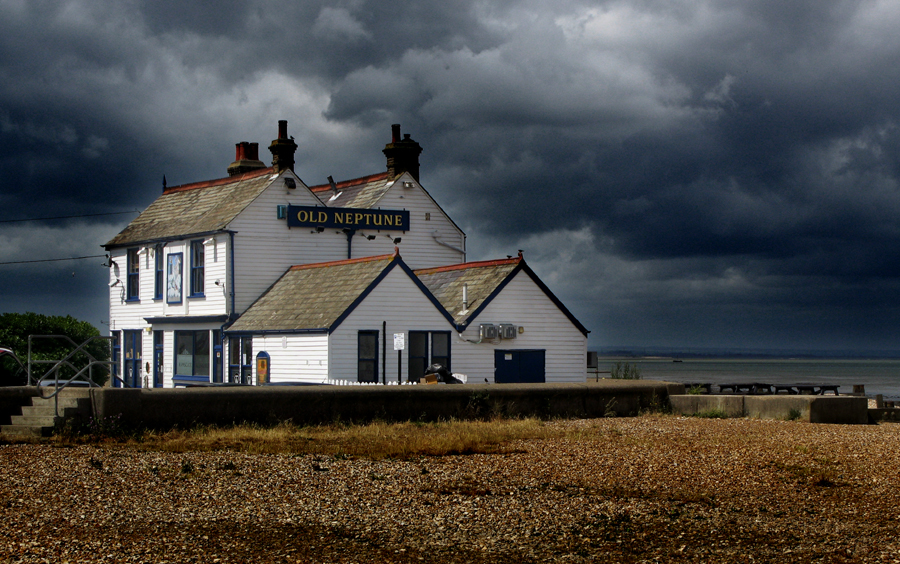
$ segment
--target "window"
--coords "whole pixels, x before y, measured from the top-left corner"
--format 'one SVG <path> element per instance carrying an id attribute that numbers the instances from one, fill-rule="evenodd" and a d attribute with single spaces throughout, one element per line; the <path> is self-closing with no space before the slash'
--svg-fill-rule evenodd
<path id="1" fill-rule="evenodd" d="M 438 363 L 444 365 L 449 370 L 451 369 L 450 356 L 450 332 L 432 332 L 431 335 L 432 344 L 431 349 L 431 364 Z"/>
<path id="2" fill-rule="evenodd" d="M 164 283 L 164 254 L 162 246 L 157 246 L 154 253 L 155 267 L 154 292 L 154 299 L 162 299 Z"/>
<path id="3" fill-rule="evenodd" d="M 191 263 L 190 294 L 191 297 L 202 297 L 204 294 L 204 246 L 202 240 L 191 241 Z"/>
<path id="4" fill-rule="evenodd" d="M 428 332 L 420 331 L 409 331 L 408 356 L 408 381 L 414 382 L 418 382 L 421 377 L 425 375 L 425 371 L 428 366 Z"/>
<path id="5" fill-rule="evenodd" d="M 432 364 L 441 364 L 450 371 L 450 332 L 410 331 L 408 349 L 408 381 L 417 381 L 425 374 L 428 367 Z M 431 346 L 429 356 L 429 337 Z"/>
<path id="6" fill-rule="evenodd" d="M 358 332 L 358 382 L 378 382 L 378 343 L 379 331 L 365 330 Z"/>
<path id="7" fill-rule="evenodd" d="M 175 338 L 175 374 L 179 377 L 193 377 L 197 380 L 208 381 L 210 372 L 210 348 L 209 331 L 205 330 L 198 331 L 175 331 Z"/>
<path id="8" fill-rule="evenodd" d="M 139 265 L 138 248 L 133 249 L 128 249 L 127 254 L 127 301 L 139 301 Z"/>

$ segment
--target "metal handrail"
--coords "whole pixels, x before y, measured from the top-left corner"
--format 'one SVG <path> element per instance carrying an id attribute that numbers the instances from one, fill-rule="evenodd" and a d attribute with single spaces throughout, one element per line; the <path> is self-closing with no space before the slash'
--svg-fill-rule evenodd
<path id="1" fill-rule="evenodd" d="M 98 339 L 106 340 L 112 343 L 114 337 L 110 336 L 104 336 L 98 335 L 91 337 L 79 345 L 67 335 L 28 335 L 28 381 L 30 386 L 32 381 L 31 374 L 32 352 L 32 338 L 59 339 L 64 339 L 76 347 L 72 351 L 61 360 L 56 361 L 58 364 L 65 363 L 77 353 L 80 351 L 87 355 L 90 361 L 98 360 L 88 351 L 84 349 L 88 344 Z M 47 363 L 55 361 L 33 361 L 36 363 Z M 50 370 L 58 369 L 57 365 Z M 45 377 L 50 371 L 44 374 Z"/>
<path id="2" fill-rule="evenodd" d="M 55 371 L 54 388 L 55 391 L 49 395 L 44 396 L 41 390 L 40 382 L 44 381 L 44 379 L 38 380 L 38 396 L 42 399 L 54 399 L 55 416 L 59 416 L 58 405 L 58 399 L 59 393 L 65 389 L 73 382 L 77 380 L 84 381 L 88 383 L 89 388 L 98 387 L 102 387 L 88 378 L 83 378 L 83 373 L 91 368 L 95 365 L 111 365 L 116 363 L 113 361 L 100 361 L 94 360 L 80 370 L 68 380 L 60 380 L 58 376 L 58 370 Z M 117 375 L 113 375 L 114 378 L 121 380 Z M 83 380 L 78 380 L 80 376 Z"/>
<path id="3" fill-rule="evenodd" d="M 98 339 L 108 340 L 112 344 L 113 336 L 93 336 L 79 345 L 66 335 L 28 335 L 28 365 L 27 372 L 29 385 L 33 384 L 39 388 L 38 392 L 41 399 L 54 399 L 54 408 L 56 416 L 59 416 L 58 405 L 59 393 L 73 382 L 80 378 L 88 383 L 89 387 L 101 387 L 93 381 L 92 374 L 85 378 L 83 374 L 87 371 L 91 371 L 94 365 L 105 365 L 110 367 L 109 373 L 112 380 L 120 381 L 124 387 L 131 387 L 111 369 L 119 361 L 109 360 L 97 360 L 85 347 L 90 343 Z M 59 338 L 64 339 L 77 347 L 62 359 L 58 360 L 33 360 L 31 347 L 33 338 Z M 54 375 L 54 392 L 45 397 L 40 390 L 40 382 L 47 380 L 52 371 Z M 32 364 L 54 364 L 42 377 L 35 380 L 32 377 Z M 83 352 L 88 357 L 89 362 L 79 370 L 70 360 L 79 351 Z M 60 367 L 69 367 L 77 372 L 60 386 L 59 372 Z"/>

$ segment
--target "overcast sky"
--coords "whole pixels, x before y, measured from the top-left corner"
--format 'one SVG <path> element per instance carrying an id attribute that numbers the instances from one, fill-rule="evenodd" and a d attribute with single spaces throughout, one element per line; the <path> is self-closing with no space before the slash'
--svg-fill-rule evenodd
<path id="1" fill-rule="evenodd" d="M 381 172 L 393 122 L 422 145 L 421 182 L 468 234 L 469 260 L 502 258 L 522 248 L 529 264 L 591 332 L 589 346 L 900 350 L 900 3 L 894 1 L 645 0 L 594 2 L 407 0 L 390 1 L 32 1 L 0 0 L 0 262 L 95 255 L 136 213 L 47 221 L 11 220 L 142 210 L 159 194 L 164 173 L 170 185 L 223 177 L 238 141 L 260 142 L 265 161 L 280 118 L 298 143 L 296 172 L 309 185 Z M 103 258 L 0 266 L 0 310 L 74 315 L 105 329 L 108 313 Z"/>

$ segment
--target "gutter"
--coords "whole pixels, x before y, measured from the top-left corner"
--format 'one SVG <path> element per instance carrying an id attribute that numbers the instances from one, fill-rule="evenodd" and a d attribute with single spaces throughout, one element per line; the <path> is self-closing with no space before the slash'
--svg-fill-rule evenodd
<path id="1" fill-rule="evenodd" d="M 446 247 L 451 249 L 465 256 L 465 251 L 447 243 L 443 241 L 438 238 L 437 231 L 433 231 L 431 235 L 434 241 L 439 244 Z"/>

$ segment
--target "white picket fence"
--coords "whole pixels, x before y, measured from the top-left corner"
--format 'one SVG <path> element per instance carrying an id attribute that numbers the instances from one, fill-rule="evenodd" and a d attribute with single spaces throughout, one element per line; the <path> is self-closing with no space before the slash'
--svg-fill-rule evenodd
<path id="1" fill-rule="evenodd" d="M 379 382 L 360 382 L 348 380 L 328 380 L 322 383 L 343 386 L 380 386 L 385 385 Z M 420 385 L 416 382 L 403 382 L 399 384 L 396 382 L 388 382 L 386 385 L 391 386 L 403 385 L 401 386 Z"/>

